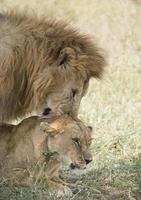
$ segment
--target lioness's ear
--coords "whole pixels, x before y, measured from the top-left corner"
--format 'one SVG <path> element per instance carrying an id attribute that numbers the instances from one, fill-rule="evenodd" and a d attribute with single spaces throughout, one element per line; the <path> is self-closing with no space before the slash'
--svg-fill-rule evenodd
<path id="1" fill-rule="evenodd" d="M 48 124 L 50 123 L 45 122 L 41 122 L 40 125 L 40 129 L 45 132 L 45 133 L 50 135 L 51 136 L 55 136 L 57 134 L 57 130 L 53 128 Z"/>
<path id="2" fill-rule="evenodd" d="M 91 126 L 87 126 L 88 129 L 91 136 L 92 141 L 95 137 L 94 130 L 93 132 L 93 127 Z"/>
<path id="3" fill-rule="evenodd" d="M 93 130 L 93 127 L 91 126 L 87 126 L 90 132 L 94 131 Z"/>
<path id="4" fill-rule="evenodd" d="M 68 47 L 67 47 L 63 49 L 62 49 L 59 54 L 59 58 L 58 62 L 59 66 L 66 68 L 66 65 L 72 61 L 72 60 L 76 58 L 76 54 L 74 50 L 72 48 Z"/>

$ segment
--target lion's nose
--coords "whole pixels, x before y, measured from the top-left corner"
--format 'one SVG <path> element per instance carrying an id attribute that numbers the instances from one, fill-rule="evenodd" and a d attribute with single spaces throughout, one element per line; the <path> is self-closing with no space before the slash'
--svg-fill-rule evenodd
<path id="1" fill-rule="evenodd" d="M 44 112 L 43 110 L 43 115 L 48 115 L 51 111 L 51 109 L 49 108 L 45 108 Z"/>
<path id="2" fill-rule="evenodd" d="M 87 159 L 85 160 L 86 164 L 90 164 L 88 163 L 92 162 L 92 159 Z"/>

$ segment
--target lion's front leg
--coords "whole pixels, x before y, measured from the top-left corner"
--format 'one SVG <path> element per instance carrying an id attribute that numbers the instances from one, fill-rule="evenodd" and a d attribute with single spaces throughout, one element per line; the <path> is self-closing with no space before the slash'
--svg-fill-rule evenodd
<path id="1" fill-rule="evenodd" d="M 19 185 L 25 187 L 30 185 L 32 181 L 31 180 L 30 174 L 29 173 L 26 169 L 20 168 L 13 168 L 12 173 L 11 181 L 12 181 L 14 185 Z"/>
<path id="2" fill-rule="evenodd" d="M 62 167 L 62 160 L 59 155 L 58 153 L 54 153 L 50 158 L 48 162 L 47 161 L 46 175 L 48 180 L 48 184 L 50 188 L 56 190 L 57 194 L 57 196 L 70 196 L 72 195 L 72 191 L 71 190 L 68 186 L 69 186 L 69 184 L 62 180 L 59 176 L 59 172 Z"/>
<path id="3" fill-rule="evenodd" d="M 63 180 L 58 176 L 54 177 L 53 176 L 53 180 L 56 182 L 60 183 L 65 186 L 67 186 L 71 188 L 77 187 L 76 186 L 76 184 L 74 183 L 70 183 L 66 182 Z"/>

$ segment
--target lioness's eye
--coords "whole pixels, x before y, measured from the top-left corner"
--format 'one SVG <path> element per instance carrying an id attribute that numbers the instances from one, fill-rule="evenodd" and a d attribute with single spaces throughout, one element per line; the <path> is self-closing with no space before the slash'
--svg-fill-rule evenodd
<path id="1" fill-rule="evenodd" d="M 79 142 L 78 138 L 74 138 L 72 139 L 75 144 L 80 145 L 80 140 Z"/>

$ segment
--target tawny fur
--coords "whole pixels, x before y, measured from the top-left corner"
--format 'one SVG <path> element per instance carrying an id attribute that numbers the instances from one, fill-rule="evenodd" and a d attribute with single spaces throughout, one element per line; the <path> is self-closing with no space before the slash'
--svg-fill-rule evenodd
<path id="1" fill-rule="evenodd" d="M 48 97 L 49 93 L 62 82 L 65 86 L 70 81 L 72 77 L 83 82 L 85 84 L 92 77 L 100 78 L 101 77 L 105 63 L 103 56 L 99 53 L 99 49 L 95 45 L 88 36 L 82 35 L 72 28 L 71 28 L 66 24 L 62 22 L 50 21 L 45 18 L 41 18 L 33 17 L 11 12 L 12 13 L 6 13 L 0 14 L 0 121 L 6 121 L 15 119 L 37 110 L 40 110 Z M 81 94 L 80 97 L 79 102 L 83 96 Z"/>
<path id="2" fill-rule="evenodd" d="M 70 116 L 64 115 L 50 121 L 45 119 L 41 119 L 35 116 L 28 118 L 24 120 L 18 125 L 6 125 L 2 124 L 0 127 L 0 173 L 1 181 L 5 180 L 22 185 L 28 185 L 35 182 L 32 179 L 32 175 L 34 174 L 37 183 L 37 181 L 39 174 L 46 177 L 50 186 L 54 187 L 58 190 L 63 190 L 64 185 L 68 185 L 59 178 L 59 172 L 64 162 L 71 164 L 82 169 L 85 169 L 88 160 L 92 161 L 92 156 L 90 152 L 91 136 L 91 130 L 87 127 L 78 119 L 73 120 Z M 40 171 L 36 173 L 37 169 L 36 168 L 40 169 Z"/>

